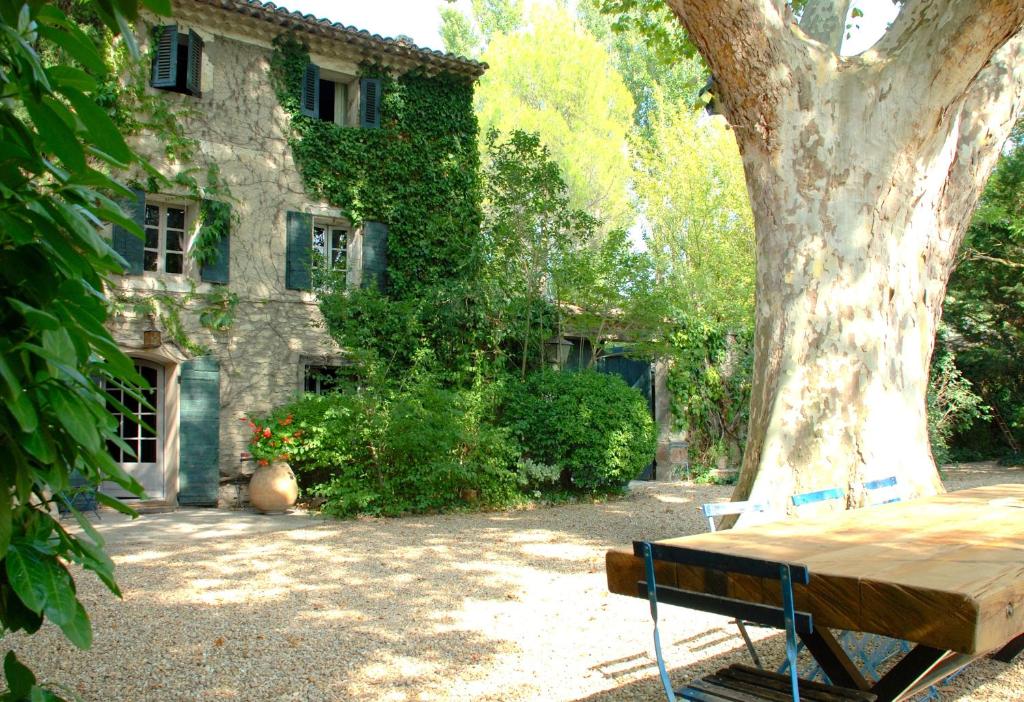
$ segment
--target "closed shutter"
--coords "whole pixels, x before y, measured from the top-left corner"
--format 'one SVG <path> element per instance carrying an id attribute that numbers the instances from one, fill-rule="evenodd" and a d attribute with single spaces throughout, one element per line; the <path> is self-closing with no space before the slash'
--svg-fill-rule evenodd
<path id="1" fill-rule="evenodd" d="M 182 505 L 217 505 L 219 484 L 220 385 L 218 360 L 210 356 L 193 358 L 183 363 L 180 372 L 180 413 L 179 434 L 180 452 L 178 502 Z"/>
<path id="2" fill-rule="evenodd" d="M 312 290 L 311 276 L 312 252 L 312 214 L 288 211 L 287 215 L 286 232 L 286 288 L 292 290 Z"/>
<path id="3" fill-rule="evenodd" d="M 188 45 L 188 60 L 186 70 L 186 81 L 185 86 L 187 91 L 192 95 L 198 96 L 201 92 L 201 77 L 202 55 L 204 44 L 202 38 L 192 30 L 189 30 Z"/>
<path id="4" fill-rule="evenodd" d="M 177 50 L 178 42 L 177 25 L 165 25 L 154 28 L 154 39 L 156 43 L 152 65 L 151 86 L 158 88 L 174 88 L 177 82 Z"/>
<path id="5" fill-rule="evenodd" d="M 217 243 L 217 256 L 215 260 L 203 264 L 200 269 L 201 280 L 207 282 L 225 284 L 229 283 L 230 249 L 230 232 L 225 232 Z M 218 207 L 227 208 L 229 220 L 230 218 L 230 205 L 226 203 L 218 203 Z M 200 230 L 200 237 L 205 233 Z M 203 224 L 204 229 L 209 225 Z"/>
<path id="6" fill-rule="evenodd" d="M 386 292 L 388 287 L 387 264 L 387 242 L 388 228 L 385 223 L 368 221 L 363 223 L 362 274 L 362 287 L 369 287 L 372 283 L 382 292 Z"/>
<path id="7" fill-rule="evenodd" d="M 301 114 L 311 117 L 319 118 L 319 110 L 320 68 L 315 64 L 310 63 L 306 66 L 303 77 L 301 89 L 300 106 Z"/>
<path id="8" fill-rule="evenodd" d="M 362 78 L 360 82 L 360 127 L 365 128 L 380 128 L 381 83 L 379 79 Z"/>
<path id="9" fill-rule="evenodd" d="M 143 271 L 144 249 L 144 239 L 121 226 L 114 224 L 111 243 L 113 249 L 127 262 L 126 275 L 141 275 Z M 145 191 L 133 189 L 134 198 L 121 202 L 122 209 L 127 217 L 133 220 L 140 230 L 143 230 L 145 214 Z"/>

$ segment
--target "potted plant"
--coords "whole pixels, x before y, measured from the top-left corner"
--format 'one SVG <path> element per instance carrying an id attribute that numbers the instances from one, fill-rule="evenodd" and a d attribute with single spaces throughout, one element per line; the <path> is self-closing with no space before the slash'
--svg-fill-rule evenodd
<path id="1" fill-rule="evenodd" d="M 293 471 L 287 462 L 292 451 L 302 435 L 302 431 L 294 428 L 292 414 L 280 419 L 255 420 L 243 418 L 249 424 L 252 434 L 249 444 L 249 454 L 258 463 L 250 482 L 250 504 L 260 512 L 279 512 L 288 510 L 295 504 L 298 494 L 297 482 Z"/>

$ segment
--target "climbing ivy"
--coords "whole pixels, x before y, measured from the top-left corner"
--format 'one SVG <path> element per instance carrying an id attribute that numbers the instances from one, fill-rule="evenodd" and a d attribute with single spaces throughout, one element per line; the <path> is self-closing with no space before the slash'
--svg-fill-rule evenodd
<path id="1" fill-rule="evenodd" d="M 419 69 L 396 76 L 383 66 L 367 63 L 360 66 L 360 76 L 382 80 L 381 125 L 379 129 L 344 127 L 301 115 L 299 108 L 302 75 L 309 60 L 308 47 L 289 34 L 275 39 L 270 73 L 280 103 L 291 118 L 290 146 L 308 193 L 332 204 L 356 225 L 364 221 L 379 221 L 388 224 L 389 296 L 396 300 L 422 295 L 426 288 L 453 281 L 474 279 L 479 267 L 481 221 L 477 122 L 473 109 L 473 82 L 466 77 L 449 74 L 430 75 Z"/>

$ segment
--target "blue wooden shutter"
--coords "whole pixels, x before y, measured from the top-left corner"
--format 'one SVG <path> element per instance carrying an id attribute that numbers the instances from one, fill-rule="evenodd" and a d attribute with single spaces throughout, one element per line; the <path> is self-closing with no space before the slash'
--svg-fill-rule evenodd
<path id="1" fill-rule="evenodd" d="M 320 69 L 316 64 L 308 63 L 304 72 L 301 88 L 300 108 L 301 114 L 311 117 L 318 118 L 319 114 Z"/>
<path id="2" fill-rule="evenodd" d="M 180 411 L 179 434 L 180 452 L 178 502 L 182 505 L 216 505 L 219 485 L 220 388 L 218 360 L 210 356 L 193 358 L 183 363 L 180 370 Z"/>
<path id="3" fill-rule="evenodd" d="M 312 286 L 311 275 L 312 253 L 312 214 L 288 211 L 287 216 L 286 237 L 286 288 L 293 290 L 311 290 Z"/>
<path id="4" fill-rule="evenodd" d="M 143 271 L 144 247 L 144 239 L 121 226 L 115 224 L 113 228 L 111 245 L 114 250 L 127 261 L 126 275 L 141 275 Z M 145 209 L 145 191 L 133 188 L 134 198 L 121 203 L 122 209 L 127 217 L 133 220 L 140 229 L 144 227 Z"/>
<path id="5" fill-rule="evenodd" d="M 388 228 L 386 224 L 380 222 L 366 221 L 363 225 L 362 266 L 362 287 L 368 287 L 373 284 L 382 292 L 386 292 L 388 283 L 387 270 L 387 242 Z"/>
<path id="6" fill-rule="evenodd" d="M 187 53 L 186 80 L 185 85 L 187 91 L 192 95 L 200 96 L 201 90 L 201 75 L 202 55 L 204 43 L 201 37 L 193 31 L 189 30 Z"/>
<path id="7" fill-rule="evenodd" d="M 377 79 L 363 78 L 360 82 L 360 127 L 365 128 L 380 128 L 381 81 Z"/>
<path id="8" fill-rule="evenodd" d="M 201 281 L 224 284 L 229 283 L 230 249 L 230 232 L 225 232 L 217 243 L 217 256 L 215 260 L 202 265 L 200 269 Z M 219 203 L 219 207 L 227 207 L 230 216 L 230 204 L 224 203 Z M 204 235 L 201 229 L 200 236 Z M 204 224 L 202 228 L 209 226 Z"/>
<path id="9" fill-rule="evenodd" d="M 154 28 L 155 50 L 153 54 L 151 85 L 157 88 L 174 88 L 177 81 L 177 50 L 178 42 L 177 25 L 165 25 Z"/>

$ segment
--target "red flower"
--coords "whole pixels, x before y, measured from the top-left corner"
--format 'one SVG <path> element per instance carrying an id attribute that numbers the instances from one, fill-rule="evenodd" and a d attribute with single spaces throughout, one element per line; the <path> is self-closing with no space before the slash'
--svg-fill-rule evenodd
<path id="1" fill-rule="evenodd" d="M 264 466 L 269 465 L 269 461 L 266 459 L 260 459 L 259 458 L 258 463 L 260 466 Z"/>
<path id="2" fill-rule="evenodd" d="M 270 437 L 272 433 L 270 428 L 268 427 L 264 429 L 262 433 L 265 438 L 269 438 Z"/>
<path id="3" fill-rule="evenodd" d="M 278 421 L 281 426 L 287 426 L 293 423 L 293 415 L 288 415 L 288 416 Z"/>

